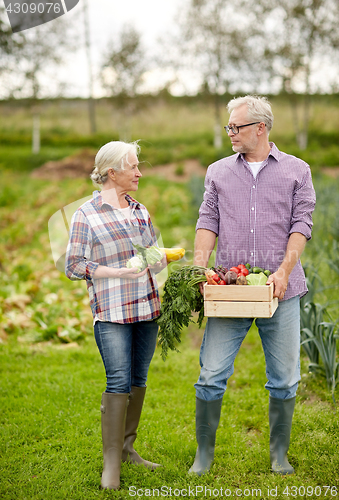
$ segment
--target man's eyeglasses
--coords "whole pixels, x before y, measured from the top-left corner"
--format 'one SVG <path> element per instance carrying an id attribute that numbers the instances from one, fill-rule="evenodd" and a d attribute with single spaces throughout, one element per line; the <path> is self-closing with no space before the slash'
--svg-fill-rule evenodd
<path id="1" fill-rule="evenodd" d="M 251 123 L 239 126 L 234 125 L 230 126 L 228 125 L 223 127 L 228 134 L 232 129 L 233 134 L 237 134 L 241 131 L 238 129 L 252 125 L 262 123 L 260 122 L 254 122 L 252 123 Z"/>

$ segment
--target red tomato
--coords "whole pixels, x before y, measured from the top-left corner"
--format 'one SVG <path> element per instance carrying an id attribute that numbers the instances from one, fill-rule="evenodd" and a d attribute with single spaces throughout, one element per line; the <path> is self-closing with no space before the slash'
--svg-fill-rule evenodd
<path id="1" fill-rule="evenodd" d="M 218 274 L 214 274 L 212 277 L 213 280 L 217 282 L 219 282 L 221 278 L 220 278 Z"/>
<path id="2" fill-rule="evenodd" d="M 240 269 L 246 269 L 245 265 L 241 264 L 237 266 L 239 270 Z"/>
<path id="3" fill-rule="evenodd" d="M 231 267 L 229 271 L 234 271 L 237 275 L 240 271 L 240 270 L 239 268 L 234 266 L 235 267 Z"/>
<path id="4" fill-rule="evenodd" d="M 249 272 L 248 269 L 244 267 L 245 268 L 241 269 L 241 273 L 239 274 L 246 276 L 250 273 Z"/>
<path id="5" fill-rule="evenodd" d="M 226 282 L 224 280 L 220 280 L 218 284 L 219 285 L 226 285 Z"/>

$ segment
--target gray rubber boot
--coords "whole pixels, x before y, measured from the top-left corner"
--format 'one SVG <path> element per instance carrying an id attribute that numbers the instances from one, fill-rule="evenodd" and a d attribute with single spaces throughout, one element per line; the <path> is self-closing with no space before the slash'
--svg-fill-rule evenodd
<path id="1" fill-rule="evenodd" d="M 281 475 L 294 473 L 294 468 L 288 463 L 287 454 L 289 448 L 293 414 L 295 405 L 295 397 L 293 398 L 283 400 L 272 397 L 269 397 L 269 414 L 270 436 L 270 457 L 272 469 L 273 472 Z"/>
<path id="2" fill-rule="evenodd" d="M 143 459 L 139 455 L 135 450 L 133 445 L 137 435 L 137 430 L 139 423 L 146 391 L 146 387 L 140 387 L 132 386 L 130 395 L 129 396 L 129 404 L 127 409 L 125 431 L 125 437 L 122 454 L 122 461 L 144 466 L 152 470 L 153 470 L 161 466 L 160 465 Z"/>
<path id="3" fill-rule="evenodd" d="M 120 482 L 121 459 L 124 440 L 126 409 L 128 402 L 128 393 L 121 394 L 119 393 L 105 393 L 102 394 L 101 409 L 101 421 L 104 465 L 101 482 L 102 489 L 111 489 L 115 490 L 119 488 Z"/>
<path id="4" fill-rule="evenodd" d="M 196 397 L 196 438 L 198 445 L 194 462 L 188 473 L 194 473 L 200 476 L 209 471 L 214 458 L 214 451 L 215 447 L 216 433 L 219 423 L 221 411 L 222 399 L 210 401 L 206 401 Z"/>

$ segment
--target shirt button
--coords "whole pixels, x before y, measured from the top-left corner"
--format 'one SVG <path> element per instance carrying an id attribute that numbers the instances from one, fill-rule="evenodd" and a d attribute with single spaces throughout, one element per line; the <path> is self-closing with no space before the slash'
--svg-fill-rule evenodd
<path id="1" fill-rule="evenodd" d="M 254 209 L 254 207 L 252 207 L 252 212 Z"/>
<path id="2" fill-rule="evenodd" d="M 253 184 L 253 189 L 255 189 L 255 186 Z"/>
<path id="3" fill-rule="evenodd" d="M 252 251 L 250 255 L 253 256 L 253 252 Z"/>
<path id="4" fill-rule="evenodd" d="M 251 233 L 255 232 L 253 231 L 255 230 L 251 229 Z"/>

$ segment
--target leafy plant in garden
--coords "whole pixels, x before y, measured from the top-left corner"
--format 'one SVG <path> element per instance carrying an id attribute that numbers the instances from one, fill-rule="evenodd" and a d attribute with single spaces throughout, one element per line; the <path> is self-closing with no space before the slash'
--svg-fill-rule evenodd
<path id="1" fill-rule="evenodd" d="M 304 328 L 303 332 L 307 337 L 302 343 L 303 346 L 307 343 L 313 343 L 315 346 L 322 361 L 322 365 L 318 362 L 311 362 L 310 365 L 311 370 L 324 376 L 325 376 L 329 389 L 331 390 L 333 402 L 335 403 L 334 391 L 338 381 L 339 369 L 339 362 L 336 361 L 336 340 L 339 336 L 336 335 L 337 327 L 336 323 L 323 321 L 319 323 L 315 323 L 313 331 L 308 328 Z"/>
<path id="2" fill-rule="evenodd" d="M 332 247 L 330 251 L 330 258 L 326 259 L 329 266 L 331 270 L 335 272 L 339 275 L 339 241 L 333 239 L 332 243 Z"/>
<path id="3" fill-rule="evenodd" d="M 324 289 L 321 279 L 317 272 L 313 269 L 305 268 L 306 277 L 309 293 L 301 299 L 300 320 L 301 318 L 301 344 L 310 361 L 309 370 L 322 375 L 326 378 L 327 384 L 332 394 L 332 398 L 335 404 L 334 390 L 338 381 L 339 369 L 339 362 L 337 362 L 337 350 L 336 341 L 339 335 L 336 335 L 337 327 L 337 323 L 332 320 L 325 306 L 314 302 L 314 295 Z M 325 321 L 326 316 L 330 321 Z"/>

